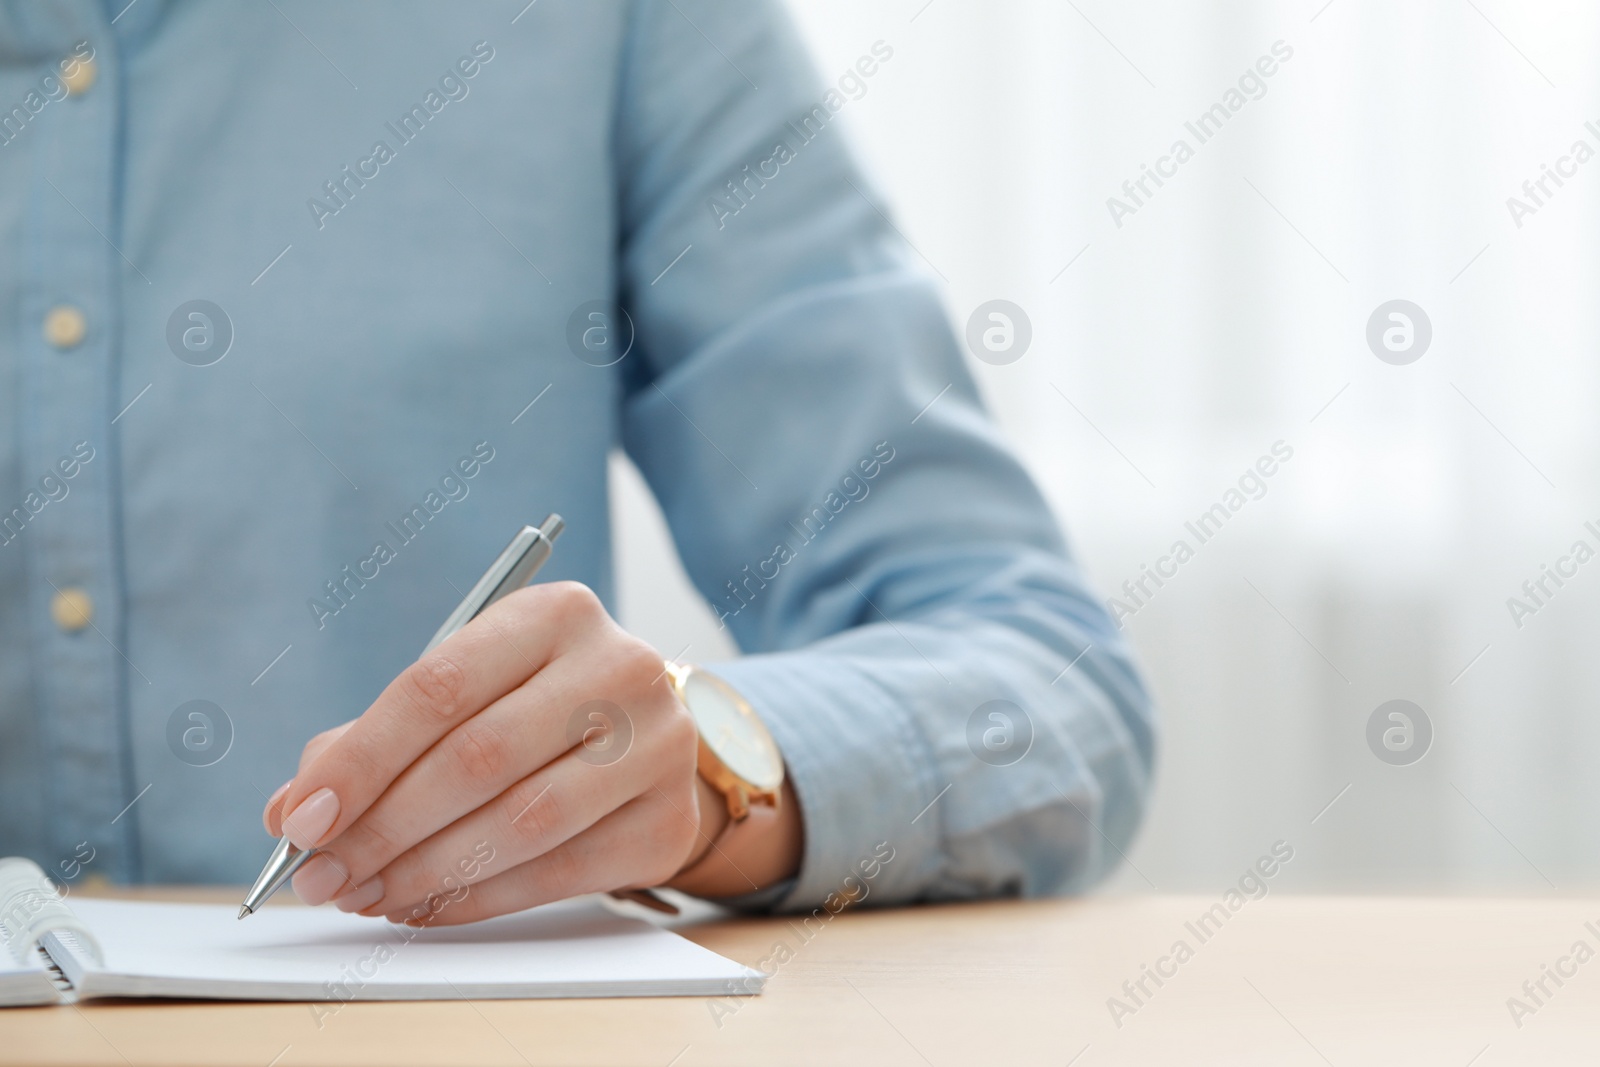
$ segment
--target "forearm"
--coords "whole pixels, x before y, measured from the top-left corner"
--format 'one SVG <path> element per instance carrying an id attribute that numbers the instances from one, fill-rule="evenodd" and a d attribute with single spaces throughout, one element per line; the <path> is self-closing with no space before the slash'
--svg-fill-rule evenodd
<path id="1" fill-rule="evenodd" d="M 897 612 L 894 593 L 857 581 L 894 621 L 852 628 L 805 649 L 749 657 L 717 667 L 762 711 L 783 751 L 806 817 L 804 856 L 794 888 L 776 907 L 812 908 L 836 894 L 859 895 L 862 864 L 886 852 L 894 856 L 869 885 L 874 904 L 1082 890 L 1112 867 L 1136 830 L 1148 785 L 1154 734 L 1149 701 L 1114 630 L 1094 630 L 1046 596 L 1019 594 L 1006 610 L 1022 616 L 1003 622 L 974 607 L 947 608 L 920 620 Z M 991 720 L 985 710 L 997 707 L 1011 721 Z"/>
<path id="2" fill-rule="evenodd" d="M 755 898 L 763 905 L 806 909 L 844 894 L 887 902 L 1080 888 L 1105 871 L 1140 819 L 1154 747 L 1153 710 L 1113 622 L 1072 560 L 1037 488 L 983 413 L 972 377 L 920 259 L 900 241 L 836 129 L 805 135 L 801 152 L 735 221 L 707 211 L 707 197 L 732 184 L 823 97 L 776 3 L 642 5 L 618 153 L 630 176 L 620 196 L 627 289 L 645 358 L 630 368 L 622 441 L 657 495 L 689 574 L 747 656 L 715 667 L 761 714 L 783 755 L 804 832 L 789 836 L 801 862 L 774 864 L 774 878 L 794 877 L 789 891 Z M 700 43 L 678 6 L 752 68 L 761 69 L 761 91 L 714 63 L 689 70 L 654 59 Z M 983 746 L 990 702 L 1014 704 L 1031 741 L 1014 764 L 998 766 Z M 662 281 L 660 265 L 694 246 Z"/>

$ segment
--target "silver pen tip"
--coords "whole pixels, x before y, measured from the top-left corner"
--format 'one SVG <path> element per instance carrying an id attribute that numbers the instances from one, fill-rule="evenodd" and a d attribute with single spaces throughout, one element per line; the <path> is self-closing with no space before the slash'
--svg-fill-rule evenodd
<path id="1" fill-rule="evenodd" d="M 254 913 L 249 906 L 242 906 L 237 917 L 240 920 Z"/>

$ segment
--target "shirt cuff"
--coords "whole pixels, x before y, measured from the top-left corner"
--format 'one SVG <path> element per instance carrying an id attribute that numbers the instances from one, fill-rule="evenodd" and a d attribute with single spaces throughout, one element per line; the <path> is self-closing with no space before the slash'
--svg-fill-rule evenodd
<path id="1" fill-rule="evenodd" d="M 718 902 L 740 910 L 802 911 L 823 907 L 840 911 L 840 895 L 855 904 L 874 898 L 886 902 L 904 902 L 911 888 L 926 881 L 927 865 L 939 863 L 939 820 L 927 810 L 940 788 L 931 781 L 932 756 L 907 714 L 876 679 L 858 669 L 849 656 L 811 650 L 753 655 L 707 667 L 728 681 L 752 704 L 773 736 L 785 760 L 786 773 L 799 800 L 804 827 L 804 849 L 800 868 L 795 878 L 752 894 Z"/>

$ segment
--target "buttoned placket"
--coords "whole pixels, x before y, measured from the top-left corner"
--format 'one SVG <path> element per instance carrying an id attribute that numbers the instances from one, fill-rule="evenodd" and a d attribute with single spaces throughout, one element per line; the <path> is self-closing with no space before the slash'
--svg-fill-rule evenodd
<path id="1" fill-rule="evenodd" d="M 116 514 L 117 474 L 114 426 L 118 349 L 117 312 L 124 285 L 147 285 L 120 252 L 118 196 L 121 104 L 115 43 L 104 8 L 90 1 L 62 6 L 77 25 L 47 44 L 56 54 L 40 61 L 32 83 L 54 74 L 66 92 L 36 115 L 23 135 L 5 149 L 29 154 L 20 284 L 20 452 L 22 485 L 45 502 L 18 541 L 24 554 L 30 605 L 30 663 L 51 796 L 45 842 L 65 860 L 93 848 L 95 873 L 124 879 L 137 877 L 136 819 L 125 810 L 132 796 L 126 686 L 141 683 L 124 652 Z M 92 60 L 73 53 L 83 41 L 93 49 Z"/>

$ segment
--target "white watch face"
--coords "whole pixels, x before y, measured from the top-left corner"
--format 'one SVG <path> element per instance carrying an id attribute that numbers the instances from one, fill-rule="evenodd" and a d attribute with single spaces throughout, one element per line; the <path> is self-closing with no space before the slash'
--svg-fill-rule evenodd
<path id="1" fill-rule="evenodd" d="M 701 670 L 690 670 L 684 685 L 684 701 L 696 723 L 702 738 L 718 758 L 739 777 L 761 789 L 776 790 L 784 779 L 781 755 L 769 732 L 744 699 L 724 681 Z"/>

